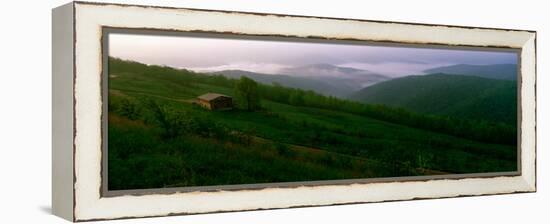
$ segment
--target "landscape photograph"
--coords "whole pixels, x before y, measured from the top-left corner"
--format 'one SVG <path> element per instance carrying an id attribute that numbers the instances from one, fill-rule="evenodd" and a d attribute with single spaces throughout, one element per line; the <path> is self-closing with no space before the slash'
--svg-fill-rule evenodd
<path id="1" fill-rule="evenodd" d="M 366 44 L 361 42 L 295 39 L 277 39 L 207 35 L 156 35 L 152 33 L 109 33 L 105 58 L 106 137 L 108 190 L 127 190 L 301 182 L 426 176 L 433 177 L 460 174 L 482 174 L 518 171 L 518 55 L 516 51 L 488 48 L 441 47 L 416 45 Z"/>

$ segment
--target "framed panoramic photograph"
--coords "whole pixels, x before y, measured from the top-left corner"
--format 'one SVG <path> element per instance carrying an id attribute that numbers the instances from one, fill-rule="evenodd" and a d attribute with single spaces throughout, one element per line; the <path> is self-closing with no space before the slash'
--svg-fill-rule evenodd
<path id="1" fill-rule="evenodd" d="M 127 5 L 75 2 L 53 9 L 53 213 L 72 221 L 80 221 L 314 206 L 529 192 L 536 192 L 536 95 L 535 31 L 388 22 Z"/>

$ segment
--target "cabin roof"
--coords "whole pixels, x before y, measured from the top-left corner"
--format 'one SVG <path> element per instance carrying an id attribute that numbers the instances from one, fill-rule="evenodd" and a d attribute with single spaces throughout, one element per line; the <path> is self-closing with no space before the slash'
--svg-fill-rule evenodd
<path id="1" fill-rule="evenodd" d="M 205 101 L 210 101 L 215 99 L 219 97 L 224 97 L 231 98 L 231 97 L 226 95 L 215 93 L 207 93 L 197 97 L 198 99 L 207 100 Z"/>

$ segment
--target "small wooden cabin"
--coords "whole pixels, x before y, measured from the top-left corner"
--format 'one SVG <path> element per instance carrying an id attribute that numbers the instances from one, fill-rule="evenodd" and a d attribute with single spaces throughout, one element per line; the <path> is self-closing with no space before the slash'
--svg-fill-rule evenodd
<path id="1" fill-rule="evenodd" d="M 226 95 L 215 93 L 207 93 L 198 97 L 197 98 L 197 103 L 201 106 L 207 109 L 212 110 L 229 110 L 233 108 L 233 102 L 232 97 Z"/>

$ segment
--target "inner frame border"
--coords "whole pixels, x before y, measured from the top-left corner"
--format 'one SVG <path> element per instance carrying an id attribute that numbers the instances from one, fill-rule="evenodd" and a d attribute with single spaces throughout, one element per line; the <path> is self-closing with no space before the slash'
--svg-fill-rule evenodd
<path id="1" fill-rule="evenodd" d="M 101 174 L 100 197 L 112 197 L 130 195 L 136 196 L 154 194 L 167 194 L 197 192 L 234 191 L 259 190 L 269 188 L 295 188 L 305 186 L 324 186 L 357 184 L 403 182 L 410 181 L 423 181 L 470 178 L 487 178 L 517 176 L 521 176 L 521 126 L 522 122 L 521 103 L 521 53 L 522 49 L 502 46 L 490 46 L 486 47 L 463 45 L 405 43 L 399 42 L 347 39 L 312 37 L 304 37 L 269 35 L 260 35 L 206 31 L 176 31 L 164 29 L 140 28 L 129 28 L 102 26 L 101 34 L 101 98 L 102 102 L 101 125 Z M 272 41 L 302 43 L 322 43 L 338 45 L 378 46 L 412 48 L 447 49 L 498 52 L 512 52 L 517 54 L 517 102 L 517 149 L 516 153 L 517 163 L 517 171 L 458 174 L 417 176 L 390 177 L 309 181 L 262 183 L 248 184 L 220 185 L 164 188 L 120 190 L 108 190 L 108 115 L 109 65 L 108 61 L 109 55 L 109 34 L 125 34 L 180 37 L 211 38 L 222 39 L 244 39 L 254 41 Z"/>

